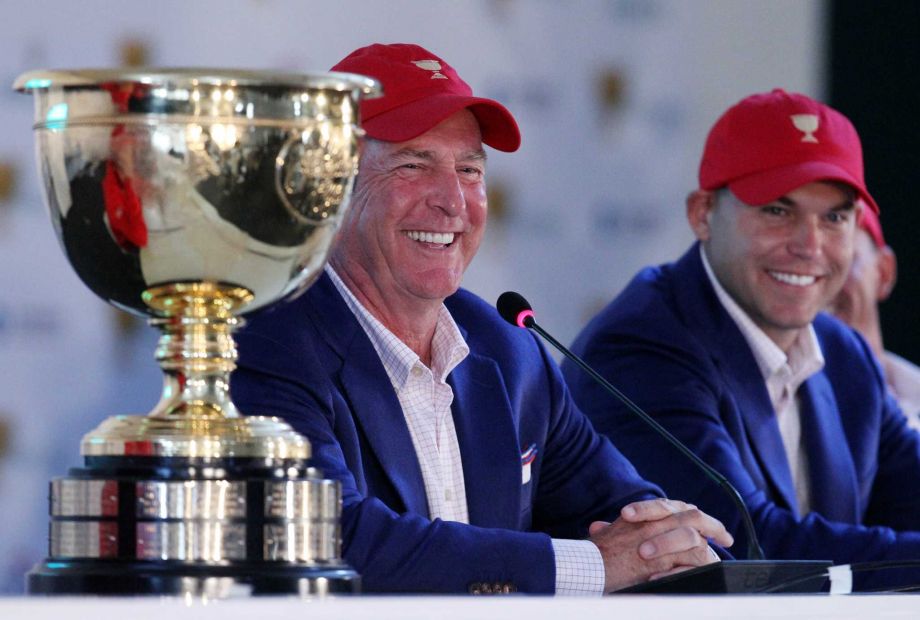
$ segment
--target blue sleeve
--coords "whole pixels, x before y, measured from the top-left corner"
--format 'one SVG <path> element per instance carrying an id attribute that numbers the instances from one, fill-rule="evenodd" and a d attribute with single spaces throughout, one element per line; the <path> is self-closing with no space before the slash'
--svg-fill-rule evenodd
<path id="1" fill-rule="evenodd" d="M 920 434 L 908 425 L 907 419 L 879 376 L 878 383 L 883 404 L 882 408 L 877 460 L 877 468 L 869 504 L 865 517 L 865 523 L 886 526 L 900 531 L 909 530 L 920 531 Z"/>
<path id="2" fill-rule="evenodd" d="M 846 420 L 847 441 L 861 480 L 872 485 L 863 490 L 865 508 L 862 521 L 866 525 L 886 526 L 898 531 L 920 531 L 920 470 L 920 436 L 909 424 L 887 387 L 882 369 L 868 344 L 857 332 L 826 316 L 820 314 L 814 323 L 821 336 L 826 362 L 825 371 L 833 384 L 842 419 Z"/>

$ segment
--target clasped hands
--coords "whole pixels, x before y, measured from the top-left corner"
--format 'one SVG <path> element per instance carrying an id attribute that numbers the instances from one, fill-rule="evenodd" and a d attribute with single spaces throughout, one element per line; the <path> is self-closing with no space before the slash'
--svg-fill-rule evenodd
<path id="1" fill-rule="evenodd" d="M 695 506 L 677 500 L 654 499 L 631 503 L 623 508 L 619 518 L 611 523 L 600 521 L 593 522 L 589 528 L 589 538 L 599 549 L 604 561 L 606 575 L 605 593 L 720 560 L 709 546 L 709 539 L 726 548 L 735 542 L 721 522 L 701 511 Z"/>

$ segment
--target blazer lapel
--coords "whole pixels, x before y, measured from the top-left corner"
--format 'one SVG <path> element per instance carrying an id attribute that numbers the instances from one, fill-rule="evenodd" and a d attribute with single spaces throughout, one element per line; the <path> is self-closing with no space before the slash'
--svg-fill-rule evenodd
<path id="1" fill-rule="evenodd" d="M 689 323 L 697 329 L 734 395 L 747 435 L 747 443 L 760 471 L 752 471 L 753 463 L 747 463 L 750 475 L 756 479 L 761 476 L 765 486 L 771 488 L 778 504 L 797 512 L 797 502 L 788 460 L 765 383 L 752 351 L 740 330 L 724 308 L 710 283 L 701 260 L 698 242 L 675 264 L 678 302 L 685 312 Z M 739 449 L 744 457 L 744 447 L 739 441 Z"/>
<path id="2" fill-rule="evenodd" d="M 308 293 L 312 302 L 311 315 L 320 334 L 343 362 L 338 375 L 339 385 L 351 408 L 351 412 L 364 434 L 385 475 L 392 483 L 408 511 L 425 516 L 429 514 L 427 499 L 419 463 L 400 404 L 382 364 L 369 339 L 345 303 L 329 276 L 324 274 Z M 370 459 L 364 458 L 365 467 L 372 467 Z"/>
<path id="3" fill-rule="evenodd" d="M 752 357 L 753 371 L 749 368 L 741 377 L 736 363 L 733 368 L 731 361 L 721 369 L 736 399 L 748 437 L 750 447 L 766 479 L 773 492 L 776 503 L 789 509 L 798 515 L 798 504 L 787 455 L 778 426 L 775 413 L 759 369 Z M 745 341 L 743 352 L 750 354 Z"/>
<path id="4" fill-rule="evenodd" d="M 856 473 L 848 451 L 848 446 L 838 413 L 837 403 L 827 377 L 821 372 L 807 380 L 799 390 L 801 423 L 808 458 L 812 508 L 830 520 L 848 523 L 859 523 L 859 515 Z"/>
<path id="5" fill-rule="evenodd" d="M 504 383 L 494 360 L 471 353 L 450 375 L 449 381 L 454 392 L 452 411 L 460 448 L 470 523 L 483 527 L 517 528 L 521 512 L 521 490 L 522 484 L 521 453 Z"/>

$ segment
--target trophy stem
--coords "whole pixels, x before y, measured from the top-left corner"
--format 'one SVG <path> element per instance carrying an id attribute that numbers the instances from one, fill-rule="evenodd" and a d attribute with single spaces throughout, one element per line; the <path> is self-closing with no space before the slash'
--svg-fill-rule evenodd
<path id="1" fill-rule="evenodd" d="M 310 443 L 282 420 L 270 417 L 242 417 L 230 398 L 230 373 L 235 369 L 237 354 L 232 332 L 243 323 L 235 314 L 254 298 L 252 292 L 241 286 L 208 281 L 163 284 L 149 288 L 143 294 L 143 300 L 157 316 L 149 321 L 162 332 L 155 356 L 164 372 L 164 389 L 159 402 L 147 416 L 117 416 L 109 418 L 83 438 L 80 450 L 85 457 L 130 455 L 205 458 L 243 457 L 309 459 Z"/>
<path id="2" fill-rule="evenodd" d="M 189 282 L 163 285 L 147 289 L 143 296 L 145 303 L 159 315 L 148 322 L 162 331 L 155 356 L 164 373 L 164 386 L 161 399 L 149 416 L 164 418 L 182 417 L 199 419 L 234 418 L 241 416 L 230 398 L 229 378 L 236 365 L 237 354 L 232 332 L 243 323 L 235 314 L 254 298 L 252 292 L 242 287 L 211 282 Z"/>

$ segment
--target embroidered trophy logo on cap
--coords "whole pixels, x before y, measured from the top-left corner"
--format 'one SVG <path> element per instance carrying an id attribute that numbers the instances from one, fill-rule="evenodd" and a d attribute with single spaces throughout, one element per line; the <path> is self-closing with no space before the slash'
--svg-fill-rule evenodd
<path id="1" fill-rule="evenodd" d="M 804 134 L 801 140 L 803 142 L 819 143 L 814 133 L 819 127 L 819 117 L 814 114 L 795 114 L 790 116 L 794 126 Z"/>
<path id="2" fill-rule="evenodd" d="M 419 61 L 411 61 L 419 68 L 433 72 L 431 79 L 448 79 L 447 76 L 440 72 L 442 67 L 439 61 L 435 60 L 421 60 Z"/>

